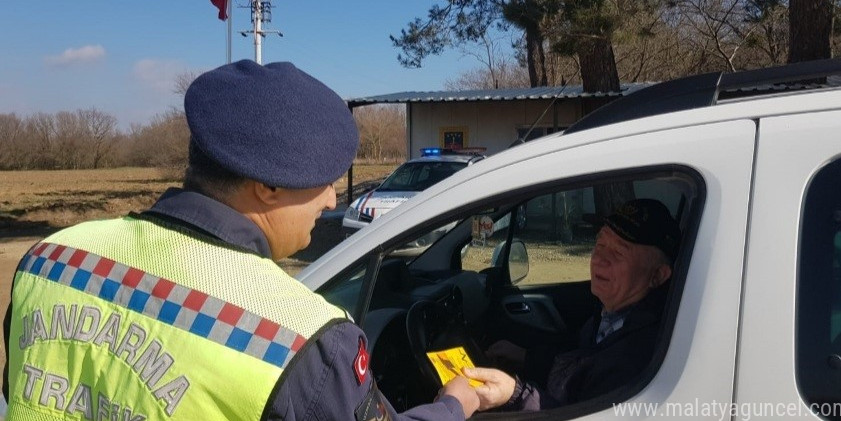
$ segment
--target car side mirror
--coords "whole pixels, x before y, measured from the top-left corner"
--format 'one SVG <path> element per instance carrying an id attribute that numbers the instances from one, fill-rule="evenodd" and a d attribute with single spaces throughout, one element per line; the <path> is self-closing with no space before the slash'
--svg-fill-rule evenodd
<path id="1" fill-rule="evenodd" d="M 525 278 L 529 272 L 529 260 L 527 250 L 525 244 L 519 240 L 514 240 L 511 244 L 510 250 L 508 254 L 508 262 L 509 278 L 512 284 L 515 284 Z"/>

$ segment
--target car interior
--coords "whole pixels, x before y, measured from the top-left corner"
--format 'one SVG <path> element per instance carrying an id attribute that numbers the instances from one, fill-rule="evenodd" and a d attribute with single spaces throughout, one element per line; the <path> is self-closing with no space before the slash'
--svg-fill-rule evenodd
<path id="1" fill-rule="evenodd" d="M 596 175 L 513 191 L 474 203 L 438 218 L 422 221 L 398 238 L 369 254 L 318 290 L 327 300 L 346 309 L 366 333 L 373 373 L 380 389 L 398 412 L 433 400 L 442 382 L 427 353 L 462 347 L 475 366 L 493 366 L 511 372 L 517 369 L 500 365 L 484 353 L 490 345 L 503 339 L 528 350 L 544 350 L 545 360 L 517 374 L 540 387 L 544 385 L 553 354 L 575 347 L 581 327 L 600 307 L 589 286 L 589 256 L 602 220 L 615 207 L 633 198 L 653 198 L 665 203 L 682 228 L 681 250 L 675 263 L 661 336 L 663 342 L 642 379 L 617 394 L 638 391 L 654 376 L 667 348 L 704 199 L 704 185 L 699 175 L 689 168 L 670 166 Z M 430 239 L 422 247 L 416 246 L 420 237 Z"/>

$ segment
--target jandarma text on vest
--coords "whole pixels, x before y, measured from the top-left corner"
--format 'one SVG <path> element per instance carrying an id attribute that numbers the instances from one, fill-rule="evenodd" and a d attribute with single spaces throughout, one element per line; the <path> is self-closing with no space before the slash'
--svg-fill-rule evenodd
<path id="1" fill-rule="evenodd" d="M 19 339 L 20 350 L 25 350 L 37 341 L 68 340 L 90 343 L 97 346 L 106 346 L 109 351 L 118 358 L 122 358 L 140 378 L 154 398 L 165 403 L 165 412 L 171 417 L 190 386 L 190 380 L 183 374 L 177 376 L 163 385 L 158 385 L 175 362 L 174 358 L 164 350 L 162 343 L 156 339 L 147 340 L 147 331 L 133 322 L 125 329 L 125 333 L 120 337 L 122 317 L 120 313 L 112 312 L 103 320 L 102 313 L 98 307 L 57 304 L 53 307 L 48 326 L 40 309 L 36 309 L 22 319 L 22 335 Z M 32 387 L 40 380 L 27 373 L 27 386 L 23 392 L 30 394 L 24 398 L 31 399 Z M 68 384 L 64 394 L 69 394 L 71 388 Z M 76 385 L 75 390 L 85 385 Z M 45 382 L 41 387 L 47 387 Z"/>

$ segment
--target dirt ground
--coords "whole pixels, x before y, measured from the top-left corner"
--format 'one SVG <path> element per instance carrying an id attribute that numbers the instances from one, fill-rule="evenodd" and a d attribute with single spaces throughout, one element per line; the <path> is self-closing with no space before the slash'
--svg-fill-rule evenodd
<path id="1" fill-rule="evenodd" d="M 0 172 L 0 315 L 4 315 L 10 298 L 11 283 L 19 260 L 33 244 L 59 229 L 87 220 L 117 217 L 132 211 L 140 211 L 149 207 L 166 188 L 181 185 L 176 171 L 144 168 L 121 168 L 117 169 L 63 171 L 26 171 Z M 341 221 L 337 219 L 322 219 L 316 224 L 309 247 L 279 264 L 293 275 L 342 240 Z M 397 165 L 355 165 L 354 170 L 354 196 L 376 185 L 394 169 Z M 346 202 L 347 180 L 345 176 L 336 183 L 339 204 Z M 0 346 L 0 363 L 5 363 L 5 351 Z"/>

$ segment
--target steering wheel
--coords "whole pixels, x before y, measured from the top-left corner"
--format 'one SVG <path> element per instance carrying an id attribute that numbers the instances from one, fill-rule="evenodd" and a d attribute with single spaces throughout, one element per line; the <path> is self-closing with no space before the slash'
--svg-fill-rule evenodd
<path id="1" fill-rule="evenodd" d="M 442 350 L 460 346 L 465 348 L 468 354 L 476 365 L 484 365 L 485 361 L 484 354 L 472 338 L 461 314 L 460 305 L 456 304 L 461 300 L 451 300 L 446 303 L 424 300 L 415 303 L 409 310 L 406 317 L 406 328 L 410 348 L 427 386 L 436 390 L 441 387 L 441 382 L 437 372 L 427 356 L 427 352 Z"/>

